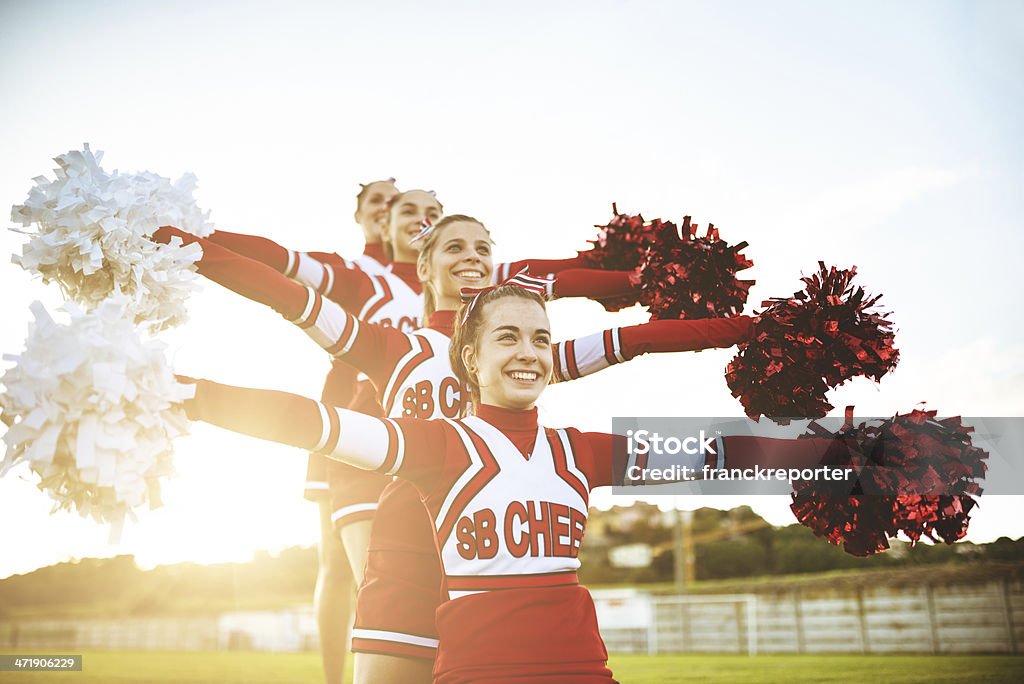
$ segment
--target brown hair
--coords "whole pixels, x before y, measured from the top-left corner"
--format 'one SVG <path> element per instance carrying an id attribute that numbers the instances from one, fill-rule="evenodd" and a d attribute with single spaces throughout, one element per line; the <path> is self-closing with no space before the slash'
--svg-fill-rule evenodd
<path id="1" fill-rule="evenodd" d="M 388 261 L 393 260 L 394 252 L 389 236 L 391 225 L 391 210 L 400 203 L 405 196 L 414 192 L 422 192 L 432 195 L 435 199 L 442 214 L 443 214 L 443 206 L 440 201 L 436 199 L 436 194 L 432 191 L 417 189 L 413 189 L 401 192 L 391 198 L 387 205 L 388 213 L 386 229 L 383 233 L 381 242 L 383 251 Z"/>
<path id="2" fill-rule="evenodd" d="M 468 371 L 462 358 L 462 349 L 467 346 L 477 348 L 485 317 L 484 310 L 489 304 L 505 298 L 515 297 L 537 302 L 546 313 L 545 299 L 534 291 L 513 285 L 500 285 L 479 295 L 475 302 L 464 303 L 457 314 L 457 320 L 449 350 L 450 362 L 454 374 L 463 386 L 469 388 L 473 406 L 480 404 L 480 389 L 475 374 Z M 466 413 L 467 402 L 463 401 L 463 414 Z M 467 318 L 466 311 L 472 306 L 471 310 Z"/>
<path id="3" fill-rule="evenodd" d="M 482 222 L 468 215 L 454 214 L 443 218 L 437 223 L 432 231 L 423 239 L 423 243 L 417 259 L 417 270 L 429 269 L 431 262 L 433 250 L 437 243 L 443 230 L 453 223 L 460 222 L 474 223 L 481 226 L 490 239 L 490 232 Z M 424 311 L 423 322 L 427 321 L 431 315 L 437 310 L 437 294 L 429 281 L 423 281 Z"/>

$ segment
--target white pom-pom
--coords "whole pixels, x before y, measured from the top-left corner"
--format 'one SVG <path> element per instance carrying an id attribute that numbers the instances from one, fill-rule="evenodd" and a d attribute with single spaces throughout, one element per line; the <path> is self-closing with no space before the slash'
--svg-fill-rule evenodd
<path id="1" fill-rule="evenodd" d="M 14 261 L 30 272 L 41 274 L 44 282 L 56 281 L 70 299 L 91 310 L 112 293 L 123 293 L 131 299 L 130 316 L 159 330 L 185 321 L 185 301 L 195 286 L 195 263 L 202 253 L 194 244 L 183 248 L 179 242 L 161 246 L 147 238 L 162 225 L 171 225 L 203 237 L 212 232 L 213 226 L 192 197 L 197 181 L 190 173 L 175 182 L 150 172 L 131 174 L 108 173 L 100 167 L 102 152 L 94 154 L 86 143 L 83 151 L 72 151 L 56 158 L 55 181 L 38 176 L 24 204 L 12 207 L 12 220 L 26 227 L 34 224 L 37 228 Z"/>
<path id="2" fill-rule="evenodd" d="M 177 382 L 166 359 L 163 345 L 155 340 L 142 340 L 125 312 L 132 302 L 123 296 L 114 296 L 86 314 L 69 302 L 65 307 L 71 320 L 65 324 L 54 321 L 38 301 L 31 306 L 36 322 L 31 323 L 24 353 L 3 357 L 17 363 L 0 378 L 6 389 L 0 397 L 3 421 L 9 426 L 3 438 L 6 448 L 0 475 L 24 461 L 41 478 L 38 486 L 56 500 L 55 509 L 76 510 L 99 521 L 118 524 L 131 509 L 149 503 L 151 507 L 159 506 L 159 478 L 172 473 L 171 439 L 186 432 L 188 423 L 181 403 L 194 389 Z"/>

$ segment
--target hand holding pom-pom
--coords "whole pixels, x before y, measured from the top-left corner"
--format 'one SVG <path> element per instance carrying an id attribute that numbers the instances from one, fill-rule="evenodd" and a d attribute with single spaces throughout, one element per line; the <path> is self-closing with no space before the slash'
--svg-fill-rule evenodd
<path id="1" fill-rule="evenodd" d="M 192 390 L 176 382 L 158 341 L 142 341 L 123 310 L 129 303 L 122 297 L 113 297 L 86 314 L 69 304 L 70 323 L 56 323 L 37 302 L 31 306 L 35 317 L 23 354 L 7 357 L 17 363 L 1 377 L 6 390 L 0 396 L 3 418 L 8 427 L 3 439 L 7 447 L 0 475 L 24 461 L 40 478 L 38 485 L 56 501 L 55 509 L 73 510 L 102 522 L 119 524 L 132 509 L 147 503 L 154 507 L 159 505 L 159 479 L 172 473 L 171 439 L 186 432 L 187 422 L 182 404 Z"/>
<path id="2" fill-rule="evenodd" d="M 12 207 L 12 220 L 26 227 L 34 224 L 37 228 L 14 261 L 32 273 L 39 273 L 45 283 L 56 281 L 69 299 L 90 310 L 116 292 L 129 296 L 131 314 L 136 322 L 151 324 L 155 329 L 176 325 L 185 319 L 184 301 L 195 286 L 194 262 L 200 257 L 199 248 L 157 244 L 147 239 L 160 225 L 173 224 L 198 235 L 209 235 L 213 227 L 194 201 L 195 177 L 187 174 L 175 182 L 152 173 L 126 174 L 108 173 L 99 166 L 103 153 L 94 155 L 87 144 L 83 151 L 73 151 L 57 157 L 56 180 L 38 177 L 24 204 Z"/>
<path id="3" fill-rule="evenodd" d="M 613 217 L 608 224 L 594 226 L 599 229 L 598 236 L 591 242 L 594 248 L 578 253 L 582 264 L 587 268 L 617 271 L 635 271 L 639 266 L 653 237 L 649 226 L 640 215 L 620 214 L 613 202 Z M 614 312 L 633 306 L 639 301 L 636 294 L 622 296 L 599 300 L 607 311 Z"/>
<path id="4" fill-rule="evenodd" d="M 827 269 L 820 261 L 818 273 L 801 279 L 807 287 L 790 298 L 766 300 L 751 341 L 739 345 L 739 352 L 726 368 L 726 379 L 732 394 L 739 398 L 748 417 L 757 419 L 761 414 L 773 419 L 824 417 L 833 406 L 824 398 L 827 391 L 854 377 L 863 375 L 878 380 L 896 365 L 899 353 L 893 346 L 894 337 L 887 314 L 873 309 L 880 297 L 868 298 L 863 289 L 850 284 L 857 270 Z"/>
<path id="5" fill-rule="evenodd" d="M 595 226 L 598 230 L 598 236 L 591 241 L 592 249 L 578 253 L 586 268 L 623 271 L 635 270 L 642 262 L 647 249 L 654 239 L 652 228 L 640 215 L 631 215 L 619 213 L 613 202 L 613 217 L 608 224 Z"/>

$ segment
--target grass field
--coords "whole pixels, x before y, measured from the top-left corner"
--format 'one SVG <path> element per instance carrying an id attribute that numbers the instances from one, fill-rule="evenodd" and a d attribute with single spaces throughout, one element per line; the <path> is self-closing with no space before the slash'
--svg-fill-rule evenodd
<path id="1" fill-rule="evenodd" d="M 834 682 L 854 681 L 903 684 L 945 682 L 1024 682 L 1024 658 L 1011 656 L 826 656 L 769 655 L 752 657 L 736 655 L 695 655 L 661 656 L 613 655 L 610 664 L 618 679 L 627 684 L 669 684 L 677 682 L 724 682 L 747 684 Z M 206 682 L 224 684 L 316 683 L 320 681 L 319 660 L 315 654 L 155 652 L 89 652 L 84 654 L 82 672 L 48 673 L 0 673 L 0 682 L 73 682 L 79 684 L 131 683 L 136 684 L 169 684 Z"/>

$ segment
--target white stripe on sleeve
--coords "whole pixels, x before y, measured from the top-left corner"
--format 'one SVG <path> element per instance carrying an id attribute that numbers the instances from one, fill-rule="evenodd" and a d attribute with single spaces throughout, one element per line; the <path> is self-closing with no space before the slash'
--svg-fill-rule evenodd
<path id="1" fill-rule="evenodd" d="M 365 470 L 376 470 L 383 464 L 387 455 L 389 444 L 389 433 L 382 420 L 353 411 L 342 409 L 330 408 L 338 413 L 340 425 L 340 435 L 336 448 L 326 456 L 331 458 Z"/>
<path id="2" fill-rule="evenodd" d="M 326 277 L 326 269 L 323 264 L 304 252 L 298 252 L 298 270 L 293 278 L 302 284 L 315 289 L 319 291 Z"/>
<path id="3" fill-rule="evenodd" d="M 324 448 L 330 438 L 331 426 L 328 410 L 323 403 L 317 402 L 317 406 L 319 410 L 320 414 L 322 429 L 322 434 L 317 444 L 309 451 L 316 452 Z"/>

